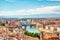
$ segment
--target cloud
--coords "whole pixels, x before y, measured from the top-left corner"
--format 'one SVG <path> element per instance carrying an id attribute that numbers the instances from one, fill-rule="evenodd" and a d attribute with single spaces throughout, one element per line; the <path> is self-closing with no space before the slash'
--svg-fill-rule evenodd
<path id="1" fill-rule="evenodd" d="M 42 0 L 36 0 L 39 1 L 44 1 Z"/>
<path id="2" fill-rule="evenodd" d="M 46 0 L 49 1 L 60 1 L 60 0 Z"/>
<path id="3" fill-rule="evenodd" d="M 4 1 L 11 2 L 16 2 L 16 0 L 6 0 Z"/>
<path id="4" fill-rule="evenodd" d="M 0 11 L 0 16 L 1 16 L 4 15 L 2 16 L 14 15 L 15 11 Z"/>
<path id="5" fill-rule="evenodd" d="M 26 14 L 26 13 L 29 14 L 30 13 L 30 14 L 42 14 L 42 13 L 45 14 L 45 13 L 58 13 L 56 10 L 59 10 L 60 9 L 60 6 L 46 6 L 46 7 L 35 8 L 35 9 L 28 9 L 28 10 L 18 10 L 16 11 L 17 13 L 25 13 Z M 59 13 L 60 13 L 60 12 Z"/>
<path id="6" fill-rule="evenodd" d="M 26 15 L 39 14 L 60 14 L 60 13 L 59 9 L 60 11 L 60 6 L 44 6 L 46 7 L 42 7 L 33 9 L 25 9 L 13 11 L 0 11 L 0 17 L 2 15 L 6 16 L 15 15 Z"/>

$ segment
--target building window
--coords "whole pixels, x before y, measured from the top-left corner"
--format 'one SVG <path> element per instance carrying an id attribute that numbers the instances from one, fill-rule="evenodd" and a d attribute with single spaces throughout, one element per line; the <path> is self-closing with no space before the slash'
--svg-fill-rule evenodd
<path id="1" fill-rule="evenodd" d="M 9 28 L 9 31 L 12 32 L 13 32 L 13 29 Z"/>
<path id="2" fill-rule="evenodd" d="M 50 29 L 50 27 L 47 28 Z"/>
<path id="3" fill-rule="evenodd" d="M 54 28 L 54 31 L 57 31 L 57 28 Z"/>

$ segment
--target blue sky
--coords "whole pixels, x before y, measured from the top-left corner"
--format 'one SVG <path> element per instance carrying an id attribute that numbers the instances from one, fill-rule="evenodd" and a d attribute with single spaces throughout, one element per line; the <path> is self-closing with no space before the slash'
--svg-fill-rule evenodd
<path id="1" fill-rule="evenodd" d="M 60 0 L 0 0 L 0 16 L 6 16 L 19 15 L 26 15 L 39 14 L 49 14 L 47 13 L 52 14 L 60 14 Z"/>

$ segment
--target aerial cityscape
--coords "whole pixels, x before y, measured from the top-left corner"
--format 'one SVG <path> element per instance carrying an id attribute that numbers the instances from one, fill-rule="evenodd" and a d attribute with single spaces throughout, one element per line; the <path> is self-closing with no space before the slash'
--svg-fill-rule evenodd
<path id="1" fill-rule="evenodd" d="M 0 40 L 60 40 L 60 0 L 0 0 Z"/>
<path id="2" fill-rule="evenodd" d="M 25 19 L 27 18 L 23 19 L 0 19 L 0 40 L 60 40 L 59 36 L 60 38 L 60 19 L 58 18 L 59 19 L 55 18 L 54 19 L 52 18 L 31 18 L 33 19 L 29 18 Z"/>

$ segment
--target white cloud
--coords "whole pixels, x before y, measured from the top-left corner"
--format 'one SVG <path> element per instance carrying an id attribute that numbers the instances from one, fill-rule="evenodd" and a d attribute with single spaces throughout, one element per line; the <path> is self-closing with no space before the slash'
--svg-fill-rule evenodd
<path id="1" fill-rule="evenodd" d="M 42 0 L 36 0 L 39 1 L 44 1 Z"/>
<path id="2" fill-rule="evenodd" d="M 3 15 L 7 16 L 14 15 L 25 15 L 38 14 L 47 14 L 45 13 L 53 14 L 51 13 L 56 14 L 58 14 L 56 13 L 60 14 L 60 11 L 56 11 L 56 10 L 60 10 L 60 6 L 45 6 L 47 7 L 43 7 L 32 9 L 26 9 L 13 11 L 0 11 L 0 16 Z"/>
<path id="3" fill-rule="evenodd" d="M 16 2 L 16 0 L 6 0 L 4 1 L 11 2 Z"/>
<path id="4" fill-rule="evenodd" d="M 48 6 L 44 7 L 32 9 L 24 10 L 18 10 L 15 12 L 20 13 L 27 13 L 30 14 L 28 13 L 33 14 L 39 14 L 44 13 L 42 14 L 49 13 L 56 13 L 58 12 L 54 11 L 60 9 L 60 6 Z"/>
<path id="5" fill-rule="evenodd" d="M 49 1 L 60 1 L 60 0 L 46 0 Z"/>
<path id="6" fill-rule="evenodd" d="M 1 15 L 5 16 L 6 14 L 6 16 L 10 15 L 14 15 L 15 12 L 13 11 L 0 11 L 0 17 Z"/>

